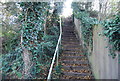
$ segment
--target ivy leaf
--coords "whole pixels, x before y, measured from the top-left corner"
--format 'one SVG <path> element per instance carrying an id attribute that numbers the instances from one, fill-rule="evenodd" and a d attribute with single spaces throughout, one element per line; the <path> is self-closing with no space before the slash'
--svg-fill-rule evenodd
<path id="1" fill-rule="evenodd" d="M 16 72 L 18 78 L 21 78 L 22 77 L 22 73 L 20 72 Z"/>
<path id="2" fill-rule="evenodd" d="M 104 34 L 108 34 L 109 32 L 109 30 L 105 30 L 104 33 Z"/>

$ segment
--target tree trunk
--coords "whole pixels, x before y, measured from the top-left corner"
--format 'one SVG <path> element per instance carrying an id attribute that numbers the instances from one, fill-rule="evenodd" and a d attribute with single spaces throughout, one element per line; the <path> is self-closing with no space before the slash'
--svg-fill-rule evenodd
<path id="1" fill-rule="evenodd" d="M 30 76 L 30 70 L 31 64 L 30 59 L 30 55 L 27 49 L 24 48 L 23 51 L 23 55 L 24 67 L 23 71 L 24 73 L 24 79 L 28 79 Z"/>
<path id="2" fill-rule="evenodd" d="M 24 47 L 22 44 L 23 40 L 23 32 L 22 30 L 21 39 L 21 46 L 23 50 L 23 55 L 22 55 L 24 63 L 23 73 L 21 74 L 23 74 L 22 79 L 28 79 L 30 76 L 30 70 L 32 62 L 31 64 L 30 59 L 30 55 L 29 51 L 25 48 Z"/>

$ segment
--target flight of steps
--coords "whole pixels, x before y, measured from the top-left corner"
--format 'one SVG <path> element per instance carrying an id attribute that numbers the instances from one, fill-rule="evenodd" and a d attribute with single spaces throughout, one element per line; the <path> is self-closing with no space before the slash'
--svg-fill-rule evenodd
<path id="1" fill-rule="evenodd" d="M 94 79 L 89 63 L 88 59 L 86 55 L 84 55 L 82 45 L 81 47 L 79 41 L 74 32 L 74 28 L 73 23 L 69 22 L 71 21 L 66 21 L 64 26 L 63 29 L 62 41 L 63 51 L 60 57 L 60 61 L 62 65 L 61 71 L 62 71 L 60 78 L 63 79 Z"/>

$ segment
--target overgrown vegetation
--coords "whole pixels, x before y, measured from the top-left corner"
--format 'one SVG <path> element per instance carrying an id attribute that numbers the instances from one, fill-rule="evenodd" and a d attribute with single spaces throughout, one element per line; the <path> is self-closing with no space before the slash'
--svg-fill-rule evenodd
<path id="1" fill-rule="evenodd" d="M 18 26 L 16 32 L 14 33 L 9 32 L 5 33 L 6 34 L 8 33 L 8 38 L 9 36 L 11 41 L 5 42 L 3 42 L 3 50 L 5 49 L 4 55 L 3 53 L 1 58 L 2 62 L 2 69 L 1 67 L 3 77 L 1 78 L 6 79 L 16 79 L 20 78 L 25 79 L 35 79 L 37 78 L 42 79 L 46 79 L 49 67 L 50 67 L 51 59 L 52 55 L 53 56 L 56 45 L 58 39 L 59 31 L 59 15 L 57 9 L 58 11 L 59 5 L 62 3 L 56 3 L 56 8 L 51 14 L 49 10 L 51 9 L 50 4 L 51 3 L 45 2 L 22 2 L 18 4 L 20 4 L 20 8 L 22 8 L 22 10 L 19 14 L 18 19 L 18 23 L 20 23 L 20 26 Z M 8 45 L 8 42 L 9 42 L 10 45 Z M 4 29 L 4 24 L 3 27 Z M 5 36 L 4 38 L 6 38 Z"/>
<path id="2" fill-rule="evenodd" d="M 95 24 L 100 24 L 96 18 L 98 16 L 98 12 L 90 10 L 87 9 L 82 7 L 81 5 L 84 5 L 84 3 L 73 3 L 72 7 L 73 5 L 74 16 L 78 19 L 80 19 L 81 23 L 82 39 L 84 40 L 85 44 L 85 46 L 91 46 L 92 49 L 93 42 L 93 38 L 92 40 L 93 34 L 93 28 Z M 120 26 L 119 28 L 120 24 L 120 15 L 119 13 L 115 15 L 114 16 L 114 17 L 110 19 L 105 19 L 104 22 L 103 27 L 104 27 L 103 30 L 104 35 L 109 38 L 109 45 L 112 45 L 112 47 L 109 46 L 110 52 L 110 56 L 111 54 L 114 59 L 116 55 L 115 52 L 116 51 L 120 51 L 120 35 L 119 37 L 120 33 Z M 103 21 L 99 21 L 102 22 L 103 22 Z"/>
<path id="3" fill-rule="evenodd" d="M 82 39 L 84 40 L 85 46 L 90 46 L 92 50 L 93 46 L 92 48 L 93 42 L 93 38 L 92 40 L 93 34 L 93 28 L 96 23 L 97 25 L 97 19 L 95 18 L 90 17 L 90 15 L 87 10 L 80 7 L 79 4 L 80 3 L 73 3 L 72 7 L 73 5 L 74 16 L 78 19 L 80 19 L 81 23 Z"/>
<path id="4" fill-rule="evenodd" d="M 109 44 L 112 45 L 112 48 L 110 48 L 110 56 L 111 54 L 114 59 L 116 55 L 115 53 L 116 49 L 118 51 L 120 51 L 120 14 L 118 14 L 114 16 L 114 18 L 107 20 L 104 22 L 104 31 L 103 32 L 105 36 L 109 38 Z"/>

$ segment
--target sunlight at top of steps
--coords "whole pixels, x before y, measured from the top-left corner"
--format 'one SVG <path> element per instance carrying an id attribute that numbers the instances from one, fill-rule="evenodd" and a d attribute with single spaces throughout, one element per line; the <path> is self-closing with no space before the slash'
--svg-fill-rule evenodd
<path id="1" fill-rule="evenodd" d="M 64 3 L 64 5 L 62 15 L 63 17 L 67 17 L 72 15 L 73 8 L 72 10 L 71 5 L 73 0 L 66 0 Z"/>

